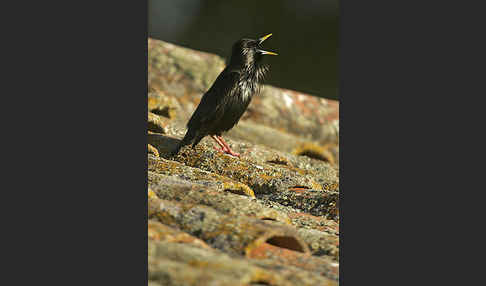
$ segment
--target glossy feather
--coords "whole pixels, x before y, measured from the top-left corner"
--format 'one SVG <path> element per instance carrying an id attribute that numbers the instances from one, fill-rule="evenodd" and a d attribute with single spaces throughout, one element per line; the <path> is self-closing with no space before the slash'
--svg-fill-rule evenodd
<path id="1" fill-rule="evenodd" d="M 255 51 L 253 46 L 257 47 L 256 40 L 242 39 L 234 44 L 230 64 L 222 71 L 208 91 L 204 94 L 199 104 L 187 124 L 188 131 L 174 152 L 177 153 L 181 147 L 191 144 L 194 147 L 199 143 L 201 139 L 208 135 L 216 135 L 220 136 L 223 132 L 228 131 L 236 125 L 246 110 L 253 96 L 258 93 L 265 74 L 268 68 L 260 63 L 262 55 Z"/>

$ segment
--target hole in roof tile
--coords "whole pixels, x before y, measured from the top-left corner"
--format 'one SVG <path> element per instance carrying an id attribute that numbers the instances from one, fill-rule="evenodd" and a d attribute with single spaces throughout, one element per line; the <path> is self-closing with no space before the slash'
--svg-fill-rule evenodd
<path id="1" fill-rule="evenodd" d="M 302 190 L 311 189 L 310 187 L 301 185 L 295 185 L 297 186 L 289 187 L 290 190 Z"/>
<path id="2" fill-rule="evenodd" d="M 252 286 L 262 286 L 273 285 L 269 283 L 269 282 L 261 280 L 256 280 L 258 281 L 251 281 L 249 285 Z"/>
<path id="3" fill-rule="evenodd" d="M 247 285 L 254 286 L 265 286 L 272 285 L 272 284 L 266 281 L 260 280 L 255 280 L 257 281 L 252 281 Z"/>
<path id="4" fill-rule="evenodd" d="M 281 165 L 288 165 L 288 162 L 283 160 L 278 159 L 275 159 L 267 161 L 267 163 L 271 163 Z"/>
<path id="5" fill-rule="evenodd" d="M 148 130 L 153 132 L 160 133 L 165 133 L 167 132 L 163 129 L 164 128 L 160 126 L 151 122 L 148 122 Z"/>
<path id="6" fill-rule="evenodd" d="M 259 219 L 264 220 L 277 221 L 275 218 L 265 217 L 263 217 Z"/>
<path id="7" fill-rule="evenodd" d="M 313 143 L 304 143 L 296 148 L 293 152 L 293 153 L 297 155 L 304 156 L 334 164 L 334 158 L 332 154 L 327 150 L 327 147 L 320 146 Z"/>
<path id="8" fill-rule="evenodd" d="M 163 117 L 171 118 L 169 111 L 169 107 L 165 107 L 161 109 L 161 108 L 157 107 L 159 108 L 156 108 L 152 110 L 151 111 L 151 112 L 160 116 L 165 116 Z"/>
<path id="9" fill-rule="evenodd" d="M 304 252 L 304 250 L 300 242 L 295 238 L 291 236 L 273 236 L 268 239 L 265 241 L 269 244 L 279 247 L 300 252 Z"/>
<path id="10" fill-rule="evenodd" d="M 297 155 L 306 156 L 315 159 L 327 162 L 330 162 L 331 160 L 329 158 L 318 152 L 316 152 L 312 150 L 305 150 L 297 154 Z"/>

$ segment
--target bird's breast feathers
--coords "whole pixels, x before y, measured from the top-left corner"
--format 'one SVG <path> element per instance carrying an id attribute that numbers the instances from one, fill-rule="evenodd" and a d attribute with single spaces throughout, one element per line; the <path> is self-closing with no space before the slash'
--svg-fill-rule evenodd
<path id="1" fill-rule="evenodd" d="M 241 98 L 242 101 L 246 101 L 249 100 L 256 91 L 256 84 L 253 82 L 247 80 L 243 80 L 238 83 L 239 86 L 238 91 L 239 89 L 239 94 L 238 94 Z"/>

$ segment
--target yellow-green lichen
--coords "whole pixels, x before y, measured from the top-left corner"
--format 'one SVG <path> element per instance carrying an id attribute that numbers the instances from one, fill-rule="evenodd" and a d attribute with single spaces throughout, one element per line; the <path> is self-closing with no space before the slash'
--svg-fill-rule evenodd
<path id="1" fill-rule="evenodd" d="M 241 183 L 235 182 L 226 182 L 224 183 L 223 184 L 223 189 L 232 193 L 249 196 L 254 198 L 255 196 L 254 191 L 246 185 Z"/>
<path id="2" fill-rule="evenodd" d="M 308 157 L 328 162 L 332 164 L 334 164 L 334 159 L 332 154 L 325 148 L 319 145 L 313 143 L 307 142 L 296 147 L 292 152 L 294 154 L 304 156 L 308 156 Z"/>
<path id="3" fill-rule="evenodd" d="M 158 198 L 156 194 L 149 188 L 148 191 L 148 198 L 151 199 Z"/>
<path id="4" fill-rule="evenodd" d="M 151 154 L 152 154 L 157 157 L 160 157 L 158 150 L 154 147 L 152 145 L 148 144 L 148 153 Z"/>

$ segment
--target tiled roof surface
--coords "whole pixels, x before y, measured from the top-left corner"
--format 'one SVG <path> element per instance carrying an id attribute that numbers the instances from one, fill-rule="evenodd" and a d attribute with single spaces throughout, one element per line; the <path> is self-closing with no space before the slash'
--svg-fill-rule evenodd
<path id="1" fill-rule="evenodd" d="M 224 67 L 224 60 L 218 56 L 189 49 L 149 38 L 148 151 L 148 186 L 149 214 L 148 237 L 149 285 L 337 285 L 339 280 L 339 106 L 338 102 L 266 85 L 260 95 L 254 97 L 246 113 L 236 127 L 223 136 L 235 151 L 241 154 L 240 158 L 224 155 L 213 149 L 212 139 L 206 138 L 194 149 L 185 147 L 174 157 L 168 153 L 184 135 L 186 123 L 202 96 Z"/>

